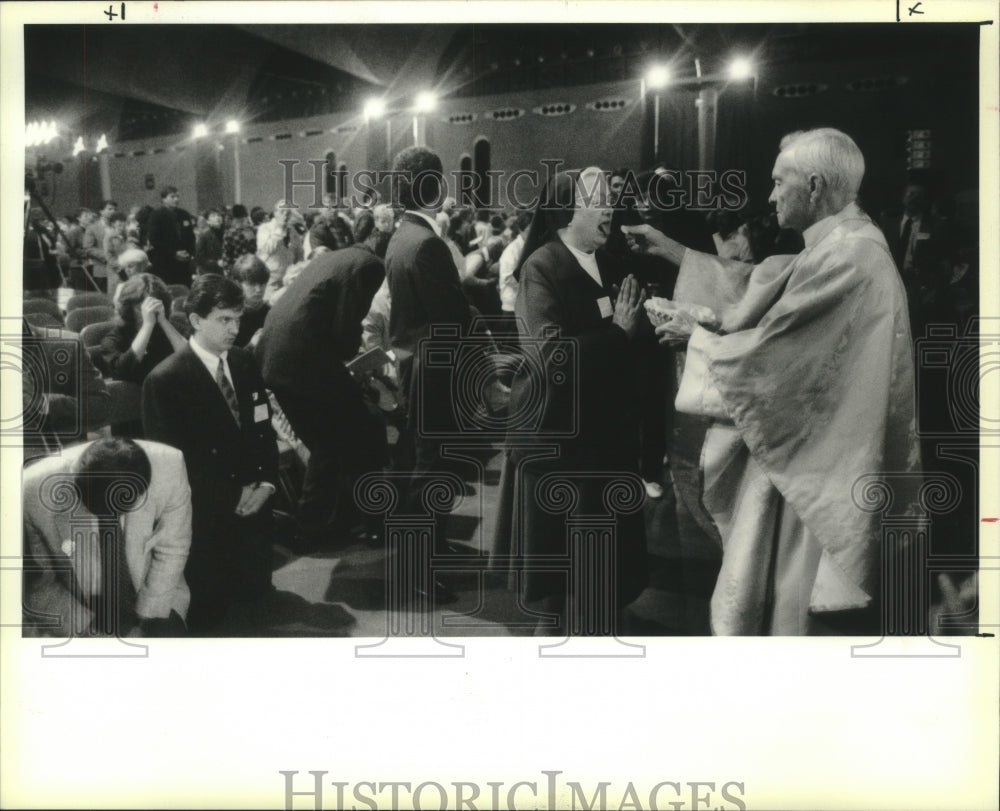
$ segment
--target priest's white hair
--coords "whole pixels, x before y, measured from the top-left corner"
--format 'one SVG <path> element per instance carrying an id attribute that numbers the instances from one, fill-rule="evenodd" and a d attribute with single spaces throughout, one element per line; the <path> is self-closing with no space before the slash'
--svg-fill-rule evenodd
<path id="1" fill-rule="evenodd" d="M 855 200 L 865 171 L 864 157 L 852 138 L 841 131 L 831 128 L 820 128 L 811 130 L 795 132 L 785 136 L 780 143 L 780 150 L 798 171 L 807 177 L 814 174 L 822 178 L 833 194 L 844 199 L 845 204 Z"/>

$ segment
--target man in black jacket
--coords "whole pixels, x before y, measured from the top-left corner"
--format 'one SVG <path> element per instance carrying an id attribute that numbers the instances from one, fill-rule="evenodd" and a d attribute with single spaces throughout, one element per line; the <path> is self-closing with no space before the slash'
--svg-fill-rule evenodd
<path id="1" fill-rule="evenodd" d="M 187 624 L 192 633 L 207 633 L 222 619 L 233 599 L 256 599 L 271 590 L 271 543 L 272 517 L 268 503 L 276 488 L 278 459 L 277 448 L 266 391 L 252 355 L 234 347 L 244 298 L 238 284 L 213 273 L 196 277 L 185 306 L 193 332 L 188 347 L 172 355 L 149 374 L 143 386 L 143 426 L 147 438 L 171 445 L 183 451 L 192 489 L 193 533 L 191 553 L 185 572 L 193 596 Z"/>
<path id="2" fill-rule="evenodd" d="M 443 170 L 440 158 L 426 147 L 410 147 L 397 154 L 393 168 L 398 179 L 396 201 L 404 211 L 386 250 L 386 271 L 391 302 L 389 330 L 391 343 L 400 365 L 400 387 L 408 403 L 406 440 L 412 445 L 413 468 L 408 497 L 411 511 L 420 512 L 423 490 L 434 474 L 455 466 L 441 454 L 446 437 L 460 435 L 455 409 L 471 412 L 479 405 L 462 399 L 464 394 L 455 387 L 455 370 L 442 366 L 431 367 L 421 361 L 421 342 L 432 335 L 433 328 L 446 328 L 453 333 L 458 345 L 468 341 L 472 317 L 452 254 L 441 237 L 435 217 L 443 202 L 441 187 Z M 453 551 L 446 541 L 444 511 L 436 513 L 435 552 L 439 554 Z M 453 353 L 459 363 L 474 363 L 471 352 L 481 351 L 481 339 L 470 343 L 470 351 Z M 438 582 L 433 587 L 440 601 L 454 596 Z"/>
<path id="3" fill-rule="evenodd" d="M 311 451 L 299 507 L 299 527 L 304 547 L 316 547 L 354 529 L 352 523 L 357 517 L 350 484 L 368 469 L 377 469 L 385 442 L 385 427 L 366 410 L 361 388 L 343 364 L 356 356 L 361 342 L 362 322 L 385 275 L 382 258 L 387 235 L 375 228 L 371 213 L 363 213 L 355 228 L 355 245 L 317 255 L 286 290 L 267 315 L 257 350 L 265 384 L 272 390 L 294 431 Z"/>
<path id="4" fill-rule="evenodd" d="M 151 246 L 150 257 L 152 266 L 151 270 L 168 284 L 181 284 L 190 285 L 192 273 L 192 260 L 195 250 L 194 217 L 179 207 L 179 193 L 175 186 L 165 186 L 161 191 L 162 206 L 151 213 L 148 222 L 148 239 Z"/>

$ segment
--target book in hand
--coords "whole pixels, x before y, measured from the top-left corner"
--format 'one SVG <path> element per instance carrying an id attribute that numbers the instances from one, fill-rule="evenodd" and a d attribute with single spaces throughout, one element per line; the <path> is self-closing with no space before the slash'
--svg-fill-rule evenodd
<path id="1" fill-rule="evenodd" d="M 380 347 L 375 347 L 357 356 L 346 364 L 346 368 L 352 373 L 357 374 L 361 374 L 382 369 L 388 363 L 392 362 L 392 358 Z"/>

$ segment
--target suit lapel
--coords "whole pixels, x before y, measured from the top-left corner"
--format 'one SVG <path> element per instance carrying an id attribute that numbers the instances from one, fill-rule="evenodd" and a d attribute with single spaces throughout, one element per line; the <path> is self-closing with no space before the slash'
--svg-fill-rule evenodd
<path id="1" fill-rule="evenodd" d="M 227 430 L 238 431 L 238 427 L 234 421 L 224 397 L 215 380 L 199 357 L 187 346 L 183 351 L 183 360 L 187 365 L 187 371 L 198 398 L 204 401 L 209 408 L 213 412 L 210 416 L 215 426 L 228 426 Z M 242 403 L 241 405 L 241 420 L 242 418 Z"/>
<path id="2" fill-rule="evenodd" d="M 230 350 L 227 359 L 235 390 L 239 407 L 241 425 L 245 427 L 253 424 L 253 403 L 254 387 L 242 356 L 238 351 Z"/>

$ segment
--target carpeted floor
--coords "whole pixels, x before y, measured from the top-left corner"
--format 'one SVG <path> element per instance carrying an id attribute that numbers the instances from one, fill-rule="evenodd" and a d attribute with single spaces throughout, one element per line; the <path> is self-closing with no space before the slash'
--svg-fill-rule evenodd
<path id="1" fill-rule="evenodd" d="M 217 635 L 241 637 L 359 637 L 379 639 L 399 635 L 431 635 L 439 637 L 531 635 L 536 619 L 518 606 L 515 594 L 506 587 L 506 578 L 487 569 L 496 518 L 496 502 L 503 454 L 497 449 L 487 449 L 480 454 L 483 465 L 449 519 L 448 538 L 469 553 L 437 576 L 459 596 L 456 602 L 424 612 L 408 609 L 390 612 L 386 575 L 388 557 L 385 549 L 360 543 L 335 551 L 298 556 L 279 540 L 291 534 L 286 523 L 274 548 L 273 594 L 260 602 L 234 604 Z M 649 586 L 625 612 L 626 636 L 708 635 L 708 603 L 718 570 L 721 551 L 676 500 L 670 484 L 669 472 L 665 472 L 663 498 L 646 500 L 645 509 L 649 563 Z"/>

